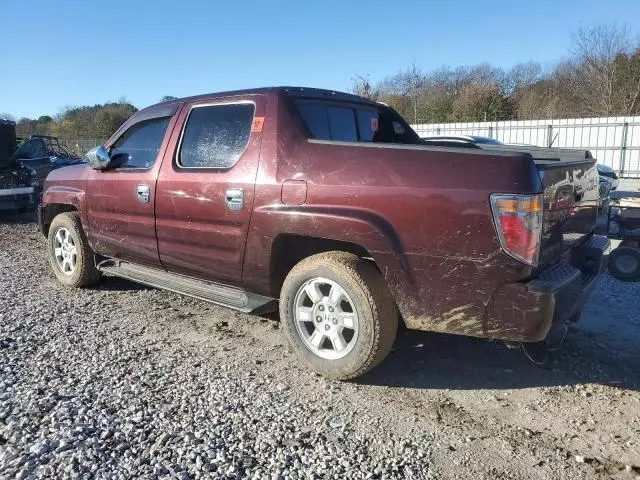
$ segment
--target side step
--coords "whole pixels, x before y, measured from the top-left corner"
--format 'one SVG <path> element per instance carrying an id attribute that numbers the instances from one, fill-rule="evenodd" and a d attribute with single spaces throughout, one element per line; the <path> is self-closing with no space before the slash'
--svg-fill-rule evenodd
<path id="1" fill-rule="evenodd" d="M 98 269 L 103 272 L 149 286 L 185 295 L 238 310 L 246 313 L 259 311 L 276 300 L 272 298 L 250 293 L 240 289 L 200 280 L 177 274 L 114 259 L 109 259 L 101 262 L 97 265 Z"/>

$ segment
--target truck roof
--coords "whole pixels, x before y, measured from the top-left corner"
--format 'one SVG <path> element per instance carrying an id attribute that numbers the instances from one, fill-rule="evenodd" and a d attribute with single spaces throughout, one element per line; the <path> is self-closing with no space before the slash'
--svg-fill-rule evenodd
<path id="1" fill-rule="evenodd" d="M 179 98 L 155 104 L 143 109 L 151 108 L 164 105 L 170 105 L 187 101 L 193 101 L 201 99 L 235 96 L 255 94 L 282 93 L 295 97 L 333 99 L 375 105 L 380 105 L 380 103 L 349 93 L 331 90 L 306 87 L 284 86 L 273 86 L 271 87 L 265 87 L 249 89 L 226 91 Z"/>

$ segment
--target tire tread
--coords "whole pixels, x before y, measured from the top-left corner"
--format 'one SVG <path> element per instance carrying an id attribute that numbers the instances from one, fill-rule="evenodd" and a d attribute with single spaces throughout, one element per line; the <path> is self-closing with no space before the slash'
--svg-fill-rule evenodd
<path id="1" fill-rule="evenodd" d="M 52 237 L 58 226 L 64 226 L 73 231 L 74 236 L 78 239 L 79 245 L 75 245 L 80 251 L 78 252 L 82 257 L 78 265 L 80 271 L 78 275 L 70 276 L 66 276 L 59 271 L 51 250 L 52 249 L 51 238 L 49 240 L 49 253 L 50 261 L 54 273 L 60 282 L 66 286 L 78 288 L 89 286 L 95 284 L 102 278 L 102 274 L 96 267 L 94 261 L 94 254 L 90 247 L 82 226 L 78 212 L 64 212 L 56 216 L 53 220 L 50 227 L 49 234 Z"/>
<path id="2" fill-rule="evenodd" d="M 340 380 L 350 380 L 362 375 L 382 362 L 392 349 L 398 325 L 398 311 L 393 298 L 382 276 L 372 263 L 351 253 L 339 251 L 331 251 L 314 255 L 303 260 L 294 267 L 289 274 L 282 289 L 285 293 L 285 298 L 281 298 L 281 317 L 287 314 L 286 310 L 289 303 L 289 296 L 296 294 L 291 289 L 288 281 L 292 278 L 323 267 L 337 270 L 340 275 L 344 275 L 348 280 L 356 284 L 363 293 L 370 308 L 374 322 L 374 332 L 373 343 L 367 357 L 361 361 L 359 367 L 355 369 L 344 368 L 340 371 L 329 373 L 322 373 L 326 378 Z"/>

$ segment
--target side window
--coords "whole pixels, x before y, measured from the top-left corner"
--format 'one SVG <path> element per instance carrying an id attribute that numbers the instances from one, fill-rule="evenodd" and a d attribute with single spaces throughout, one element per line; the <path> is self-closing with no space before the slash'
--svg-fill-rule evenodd
<path id="1" fill-rule="evenodd" d="M 193 108 L 189 115 L 184 131 L 177 162 L 179 166 L 187 168 L 229 168 L 234 166 L 244 152 L 248 144 L 255 107 L 253 103 L 239 103 L 235 104 L 220 104 Z"/>
<path id="2" fill-rule="evenodd" d="M 399 116 L 389 108 L 374 105 L 358 104 L 339 104 L 317 100 L 297 100 L 295 104 L 304 123 L 307 127 L 312 139 L 352 142 L 390 143 L 409 144 L 422 144 L 419 137 L 412 129 L 407 128 Z"/>
<path id="3" fill-rule="evenodd" d="M 130 127 L 113 145 L 110 153 L 112 157 L 120 152 L 128 155 L 127 161 L 120 166 L 123 168 L 150 168 L 154 163 L 158 154 L 161 144 L 170 121 L 169 117 L 157 118 L 137 123 Z"/>
<path id="4" fill-rule="evenodd" d="M 356 125 L 353 108 L 347 107 L 337 106 L 318 103 L 299 102 L 298 109 L 313 138 L 323 140 L 328 140 L 354 142 L 358 141 L 356 130 Z"/>
<path id="5" fill-rule="evenodd" d="M 332 140 L 350 142 L 357 142 L 356 123 L 354 115 L 354 110 L 351 108 L 329 106 L 327 109 Z"/>
<path id="6" fill-rule="evenodd" d="M 321 104 L 307 103 L 298 102 L 298 109 L 306 125 L 314 139 L 327 140 L 331 140 L 331 137 L 326 106 Z"/>
<path id="7" fill-rule="evenodd" d="M 374 136 L 379 130 L 379 115 L 378 111 L 370 109 L 358 109 L 357 112 L 358 117 L 359 137 L 361 142 L 370 142 L 374 141 Z"/>

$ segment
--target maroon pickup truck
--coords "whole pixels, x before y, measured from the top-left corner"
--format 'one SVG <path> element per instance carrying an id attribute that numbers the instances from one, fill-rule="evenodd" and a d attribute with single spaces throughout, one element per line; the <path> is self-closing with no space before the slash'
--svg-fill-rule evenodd
<path id="1" fill-rule="evenodd" d="M 445 332 L 517 342 L 535 342 L 546 338 L 551 329 L 575 321 L 601 270 L 608 239 L 594 235 L 598 200 L 598 176 L 591 153 L 582 151 L 488 145 L 478 149 L 426 144 L 395 111 L 384 105 L 349 94 L 314 89 L 281 87 L 221 93 L 180 99 L 152 106 L 133 115 L 106 144 L 87 153 L 88 164 L 54 170 L 47 178 L 40 207 L 40 227 L 48 239 L 48 253 L 55 276 L 66 286 L 81 287 L 95 283 L 106 273 L 248 312 L 262 312 L 279 304 L 281 323 L 294 351 L 313 370 L 330 378 L 347 379 L 359 376 L 383 360 L 392 347 L 399 321 L 411 329 Z"/>

